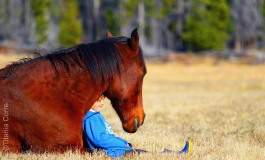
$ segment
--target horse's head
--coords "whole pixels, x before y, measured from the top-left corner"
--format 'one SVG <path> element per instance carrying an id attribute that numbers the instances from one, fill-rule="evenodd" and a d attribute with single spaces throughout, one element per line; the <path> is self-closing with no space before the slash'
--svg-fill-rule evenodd
<path id="1" fill-rule="evenodd" d="M 131 33 L 131 37 L 127 39 L 127 44 L 115 44 L 117 49 L 120 53 L 122 57 L 122 64 L 120 74 L 115 75 L 110 84 L 105 94 L 111 101 L 113 107 L 119 116 L 123 125 L 123 129 L 127 132 L 132 133 L 136 132 L 138 127 L 144 123 L 145 114 L 143 109 L 142 96 L 142 89 L 143 79 L 146 73 L 146 69 L 141 49 L 139 46 L 139 37 L 136 29 Z M 109 39 L 111 36 L 111 34 L 108 34 Z"/>

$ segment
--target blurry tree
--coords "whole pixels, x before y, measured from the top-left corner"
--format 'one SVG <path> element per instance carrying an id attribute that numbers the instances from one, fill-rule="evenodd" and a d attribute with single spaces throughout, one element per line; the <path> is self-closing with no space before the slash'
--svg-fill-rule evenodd
<path id="1" fill-rule="evenodd" d="M 79 0 L 80 13 L 82 21 L 83 34 L 82 41 L 85 42 L 89 42 L 102 38 L 102 33 L 101 33 L 103 29 L 101 28 L 105 28 L 105 22 L 101 19 L 103 19 L 104 11 L 102 8 L 102 4 L 107 0 L 100 0 L 102 1 L 96 0 Z"/>
<path id="2" fill-rule="evenodd" d="M 58 47 L 58 42 L 64 45 L 69 46 L 80 42 L 81 41 L 86 43 L 103 38 L 107 30 L 111 31 L 113 35 L 128 34 L 133 29 L 137 27 L 141 38 L 141 43 L 152 52 L 157 53 L 166 49 L 177 50 L 187 50 L 185 49 L 202 50 L 215 49 L 220 50 L 226 47 L 226 42 L 229 38 L 229 47 L 233 47 L 239 50 L 243 47 L 264 47 L 265 37 L 265 0 L 0 0 L 0 41 L 9 40 L 6 42 L 33 43 L 44 43 L 50 47 Z"/>
<path id="3" fill-rule="evenodd" d="M 259 10 L 261 14 L 262 21 L 261 30 L 261 35 L 259 39 L 258 38 L 259 46 L 257 47 L 264 48 L 265 46 L 265 0 L 259 0 L 258 7 L 259 5 Z"/>
<path id="4" fill-rule="evenodd" d="M 236 50 L 240 50 L 244 47 L 252 47 L 256 45 L 257 39 L 260 35 L 261 28 L 262 22 L 262 18 L 258 8 L 258 4 L 257 0 L 239 0 L 241 1 L 235 0 L 231 0 L 231 4 L 232 10 L 231 9 L 232 15 L 232 19 L 234 23 L 235 27 L 235 31 L 233 36 L 234 42 L 234 46 Z"/>
<path id="5" fill-rule="evenodd" d="M 1 25 L 0 34 L 0 41 L 2 41 L 7 38 L 7 27 L 8 29 L 7 25 L 8 23 L 7 16 L 8 18 L 7 13 L 7 1 L 3 0 L 1 0 L 0 3 L 0 27 Z"/>
<path id="6" fill-rule="evenodd" d="M 121 27 L 125 22 L 123 18 L 121 18 L 121 8 L 122 4 L 121 0 L 114 0 L 112 1 L 104 1 L 102 5 L 104 9 L 104 17 L 106 24 L 107 29 L 114 35 L 117 36 L 121 34 Z"/>
<path id="7" fill-rule="evenodd" d="M 23 41 L 22 34 L 24 31 L 24 27 L 22 24 L 22 23 L 25 19 L 24 14 L 23 15 L 25 7 L 24 3 L 26 1 L 8 0 L 1 0 L 0 5 L 0 40 L 9 40 L 16 41 L 20 42 Z"/>
<path id="8" fill-rule="evenodd" d="M 59 22 L 60 31 L 58 36 L 60 44 L 61 44 L 68 47 L 78 43 L 81 41 L 82 31 L 82 29 L 81 24 L 78 18 L 79 13 L 77 0 L 65 0 L 63 3 L 61 18 Z"/>
<path id="9" fill-rule="evenodd" d="M 21 34 L 23 41 L 23 42 L 28 43 L 30 42 L 31 28 L 32 24 L 31 15 L 31 1 L 29 0 L 22 0 L 22 9 L 21 22 L 21 26 L 23 29 Z"/>
<path id="10" fill-rule="evenodd" d="M 260 9 L 263 17 L 265 17 L 265 0 L 261 0 L 259 1 L 260 3 L 259 7 L 260 6 L 259 10 Z"/>
<path id="11" fill-rule="evenodd" d="M 133 22 L 137 24 L 139 29 L 139 33 L 143 42 L 150 45 L 157 53 L 159 49 L 175 46 L 175 41 L 169 38 L 174 37 L 176 28 L 176 18 L 171 15 L 174 10 L 176 5 L 176 0 L 156 0 L 152 1 L 148 0 L 126 0 L 125 3 L 126 13 L 126 17 L 133 18 L 137 15 L 136 21 Z M 173 29 L 170 31 L 168 30 Z"/>
<path id="12" fill-rule="evenodd" d="M 37 35 L 37 43 L 42 44 L 45 42 L 46 42 L 47 38 L 48 38 L 47 33 L 46 33 L 49 26 L 49 22 L 48 15 L 49 7 L 51 0 L 32 0 L 31 3 L 32 10 L 35 21 L 35 31 Z"/>
<path id="13" fill-rule="evenodd" d="M 125 3 L 126 13 L 126 17 L 133 18 L 137 15 L 137 19 L 135 22 L 139 27 L 139 31 L 141 35 L 145 35 L 147 41 L 145 41 L 153 47 L 158 53 L 160 49 L 162 50 L 165 48 L 176 49 L 183 48 L 182 40 L 180 35 L 182 34 L 183 30 L 183 25 L 187 11 L 187 6 L 188 8 L 189 1 L 179 0 L 156 0 L 152 1 L 146 0 L 126 0 Z"/>
<path id="14" fill-rule="evenodd" d="M 182 49 L 183 47 L 183 42 L 181 38 L 181 36 L 183 33 L 183 25 L 185 17 L 185 4 L 184 0 L 177 0 L 176 3 L 176 21 L 175 23 L 171 23 L 169 26 L 170 30 L 174 33 L 175 33 L 176 38 L 175 42 L 176 48 Z M 174 28 L 176 29 L 174 32 Z"/>
<path id="15" fill-rule="evenodd" d="M 153 18 L 153 22 L 152 24 L 154 28 L 153 34 L 154 34 L 153 44 L 155 44 L 156 48 L 170 48 L 173 46 L 175 46 L 174 38 L 176 34 L 176 20 L 177 20 L 176 16 L 177 15 L 172 13 L 176 7 L 176 0 L 160 0 L 156 2 L 156 4 L 158 7 L 156 8 L 156 12 Z"/>
<path id="16" fill-rule="evenodd" d="M 128 1 L 124 1 L 125 13 L 125 18 L 129 19 L 137 17 L 136 18 L 136 26 L 138 29 L 139 34 L 142 36 L 141 39 L 145 39 L 146 36 L 149 40 L 151 38 L 153 33 L 151 31 L 151 17 L 154 17 L 155 15 L 157 6 L 155 5 L 155 1 L 145 0 L 126 0 Z"/>
<path id="17" fill-rule="evenodd" d="M 166 18 L 166 17 L 175 7 L 176 1 L 174 0 L 163 0 L 162 3 L 161 9 L 160 13 L 157 14 L 158 17 L 162 19 Z"/>
<path id="18" fill-rule="evenodd" d="M 89 2 L 92 0 L 83 1 L 85 0 L 79 0 L 80 16 L 81 14 L 82 24 L 83 36 L 82 38 L 84 42 L 87 42 L 92 41 L 92 36 L 94 35 L 90 34 L 89 33 L 89 29 L 92 28 L 92 20 L 89 18 L 87 17 L 90 17 L 92 10 L 93 9 L 87 7 L 90 7 Z"/>
<path id="19" fill-rule="evenodd" d="M 185 24 L 185 32 L 182 36 L 183 40 L 189 45 L 192 50 L 208 50 L 210 49 L 221 50 L 225 48 L 225 42 L 229 39 L 227 31 L 231 28 L 230 17 L 230 12 L 229 7 L 226 0 L 193 0 L 191 13 L 190 13 Z"/>

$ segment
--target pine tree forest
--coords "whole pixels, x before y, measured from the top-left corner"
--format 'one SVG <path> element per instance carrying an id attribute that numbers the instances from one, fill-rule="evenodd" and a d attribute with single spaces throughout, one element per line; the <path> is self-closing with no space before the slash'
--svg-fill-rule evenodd
<path id="1" fill-rule="evenodd" d="M 258 49 L 265 49 L 265 0 L 0 0 L 0 45 L 11 43 L 28 46 L 37 44 L 48 49 L 52 49 L 60 47 L 68 47 L 80 43 L 87 43 L 104 38 L 106 32 L 109 31 L 115 36 L 128 36 L 133 28 L 138 28 L 138 32 L 141 38 L 141 44 L 147 54 L 159 54 L 166 50 L 181 52 L 217 51 L 232 50 L 242 50 L 251 48 Z"/>

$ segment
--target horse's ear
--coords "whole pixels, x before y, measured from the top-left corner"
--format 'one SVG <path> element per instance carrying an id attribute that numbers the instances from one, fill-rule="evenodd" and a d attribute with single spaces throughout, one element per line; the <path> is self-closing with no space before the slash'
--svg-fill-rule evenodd
<path id="1" fill-rule="evenodd" d="M 131 37 L 129 41 L 130 43 L 129 44 L 131 49 L 134 50 L 138 50 L 139 42 L 139 36 L 137 32 L 137 28 L 133 30 L 131 34 Z"/>
<path id="2" fill-rule="evenodd" d="M 107 39 L 108 38 L 112 38 L 114 36 L 108 31 L 106 34 Z"/>

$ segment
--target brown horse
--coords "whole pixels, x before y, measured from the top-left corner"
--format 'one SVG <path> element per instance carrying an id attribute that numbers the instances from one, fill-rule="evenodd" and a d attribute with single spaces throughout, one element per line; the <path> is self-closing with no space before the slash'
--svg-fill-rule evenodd
<path id="1" fill-rule="evenodd" d="M 83 145 L 82 138 L 82 123 L 83 117 L 97 99 L 103 94 L 109 98 L 122 123 L 124 130 L 130 133 L 136 132 L 137 128 L 143 124 L 145 116 L 142 101 L 142 84 L 146 69 L 141 49 L 139 45 L 139 37 L 136 29 L 131 34 L 131 38 L 123 37 L 112 37 L 86 44 L 80 44 L 67 49 L 58 50 L 50 54 L 40 56 L 33 59 L 29 59 L 12 64 L 0 70 L 0 102 L 1 108 L 0 115 L 2 119 L 0 123 L 2 129 L 0 136 L 0 149 L 4 152 L 20 152 L 28 150 L 35 152 L 62 152 L 72 148 L 82 150 Z"/>

